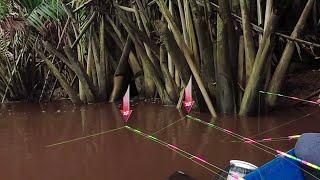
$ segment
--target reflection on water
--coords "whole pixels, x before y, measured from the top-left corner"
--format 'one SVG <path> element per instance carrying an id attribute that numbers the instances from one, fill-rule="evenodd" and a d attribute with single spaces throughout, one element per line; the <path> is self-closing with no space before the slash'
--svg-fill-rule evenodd
<path id="1" fill-rule="evenodd" d="M 41 179 L 153 179 L 164 179 L 177 170 L 183 170 L 198 179 L 210 179 L 214 174 L 166 148 L 124 129 L 48 148 L 46 146 L 52 144 L 90 135 L 124 126 L 121 115 L 118 110 L 119 105 L 111 104 L 99 104 L 84 106 L 74 106 L 65 102 L 59 102 L 44 105 L 17 103 L 1 105 L 0 120 L 0 178 L 11 180 L 30 179 L 34 180 Z M 173 144 L 222 168 L 226 167 L 231 159 L 237 159 L 247 161 L 260 166 L 274 157 L 247 144 L 236 142 L 230 142 L 235 139 L 221 132 L 198 123 L 184 119 L 185 114 L 172 107 L 163 107 L 156 103 L 139 102 L 133 105 L 134 111 L 128 125 L 148 134 L 152 134 L 163 141 Z M 227 116 L 212 120 L 208 114 L 192 114 L 194 116 L 228 129 L 247 137 L 253 137 L 259 139 L 269 137 L 279 137 L 308 132 L 319 132 L 319 111 L 300 119 L 294 120 L 304 115 L 315 111 L 315 108 L 296 108 L 273 113 L 262 118 L 241 118 L 234 116 Z M 266 145 L 283 150 L 290 150 L 294 145 L 294 141 L 271 142 Z"/>

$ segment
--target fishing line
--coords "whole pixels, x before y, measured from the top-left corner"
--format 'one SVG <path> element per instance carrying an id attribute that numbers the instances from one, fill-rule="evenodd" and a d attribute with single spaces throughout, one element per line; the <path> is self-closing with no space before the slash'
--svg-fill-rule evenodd
<path id="1" fill-rule="evenodd" d="M 264 139 L 260 140 L 254 140 L 254 141 L 262 143 L 269 142 L 273 142 L 288 141 L 292 141 L 292 139 L 270 139 L 272 140 L 267 139 Z M 244 141 L 228 141 L 231 143 L 241 143 Z M 224 140 L 223 142 L 225 142 Z"/>
<path id="2" fill-rule="evenodd" d="M 258 102 L 259 100 L 258 117 L 258 123 L 260 124 L 261 108 L 261 94 L 266 94 L 266 95 L 282 97 L 289 99 L 306 102 L 307 103 L 319 105 L 319 102 L 311 101 L 299 98 L 298 97 L 288 96 L 280 94 L 263 91 L 259 91 L 259 95 Z M 254 137 L 261 135 L 274 130 L 281 127 L 285 126 L 292 123 L 310 116 L 318 112 L 318 110 L 317 110 L 303 116 L 288 122 L 278 126 L 265 131 L 252 136 L 251 137 L 251 138 Z M 260 127 L 260 125 L 258 126 Z"/>
<path id="3" fill-rule="evenodd" d="M 210 123 L 208 123 L 199 119 L 195 118 L 191 116 L 187 116 L 191 119 L 198 122 L 208 126 L 216 129 L 223 132 L 236 138 L 242 141 L 243 142 L 250 144 L 255 146 L 254 144 L 254 143 L 259 145 L 264 147 L 269 150 L 273 151 L 275 150 L 263 144 L 257 143 L 253 140 L 242 136 L 229 130 L 219 127 Z M 267 151 L 264 149 L 258 146 L 256 146 L 257 148 L 258 148 L 270 154 L 275 155 L 269 151 Z"/>
<path id="4" fill-rule="evenodd" d="M 226 133 L 229 134 L 231 133 L 235 134 L 241 138 L 240 140 L 244 142 L 252 145 L 254 143 L 271 150 L 276 152 L 281 155 L 296 161 L 301 162 L 301 163 L 313 168 L 314 169 L 320 170 L 320 167 L 313 164 L 297 158 L 281 151 L 273 149 L 274 148 L 269 147 L 251 139 L 243 137 L 243 136 L 237 134 L 230 131 Z M 260 121 L 261 94 L 265 94 L 270 95 L 282 97 L 289 99 L 296 100 L 315 105 L 319 105 L 320 103 L 319 101 L 316 102 L 303 99 L 297 97 L 287 96 L 285 95 L 268 92 L 263 91 L 259 91 L 259 103 L 258 114 L 258 118 Z M 306 117 L 308 117 L 318 112 L 318 110 L 315 111 L 294 120 L 288 122 L 281 125 L 268 130 L 253 136 L 251 137 L 253 137 L 264 134 L 271 131 L 276 129 L 287 125 L 302 119 Z M 300 137 L 300 135 L 295 135 L 297 136 L 290 136 L 283 139 L 281 138 L 277 139 L 267 138 L 259 141 L 267 142 L 266 141 L 287 140 L 291 140 Z M 305 172 L 313 176 L 314 177 L 313 175 L 303 169 L 299 167 L 301 169 Z M 223 132 L 227 132 L 223 129 L 222 130 Z"/>
<path id="5" fill-rule="evenodd" d="M 251 145 L 256 144 L 261 146 L 272 151 L 276 152 L 279 151 L 268 146 L 255 141 L 249 138 L 243 136 L 231 131 L 220 127 L 210 123 L 205 122 L 200 119 L 196 118 L 193 117 L 188 115 L 189 118 L 195 121 L 203 124 L 218 130 L 223 132 L 236 138 L 242 141 L 243 142 Z M 273 153 L 271 153 L 274 155 L 277 155 Z"/>
<path id="6" fill-rule="evenodd" d="M 185 116 L 172 123 L 168 125 L 167 126 L 160 129 L 151 134 L 152 135 L 154 135 L 168 128 L 168 127 L 172 127 L 171 126 L 176 124 L 177 123 L 181 122 L 187 117 Z"/>
<path id="7" fill-rule="evenodd" d="M 303 99 L 296 97 L 284 95 L 270 92 L 263 91 L 259 91 L 259 95 L 261 92 L 261 94 L 265 94 L 270 96 L 274 96 L 283 97 L 289 99 L 301 101 L 307 103 L 313 104 L 316 105 L 320 105 L 320 103 L 315 101 L 311 101 L 309 100 Z"/>
<path id="8" fill-rule="evenodd" d="M 188 115 L 186 116 L 193 120 L 205 125 L 211 127 L 220 131 L 236 138 L 240 140 L 242 141 L 240 142 L 245 142 L 241 136 L 236 134 L 229 130 L 222 128 L 221 128 L 210 123 L 208 123 L 199 119 L 195 118 L 191 116 Z M 254 144 L 250 143 L 253 147 L 254 146 L 259 149 L 273 156 L 275 156 L 275 154 L 270 151 L 267 150 L 261 147 Z"/>
<path id="9" fill-rule="evenodd" d="M 216 128 L 216 129 L 225 133 L 243 141 L 244 142 L 246 141 L 242 140 L 245 138 L 242 136 L 232 132 L 232 131 L 221 128 L 212 124 L 208 123 L 196 118 L 194 118 L 190 116 L 191 118 L 189 119 L 191 119 L 206 125 L 210 127 Z M 290 155 L 281 151 L 277 150 L 272 150 L 278 153 L 281 153 L 279 157 L 281 157 L 285 160 L 291 164 L 295 166 L 304 172 L 317 179 L 320 179 L 318 178 L 309 172 L 305 170 L 299 166 L 284 158 L 281 156 L 285 156 L 289 158 L 290 157 L 294 157 Z M 318 166 L 315 165 L 310 163 L 303 160 L 301 160 L 297 158 L 290 158 L 290 159 L 301 162 L 302 163 L 313 168 Z M 276 157 L 279 155 L 268 151 L 267 151 L 260 147 L 254 144 L 251 144 L 255 141 L 250 140 L 251 142 L 251 143 L 247 143 L 254 146 L 262 150 L 271 154 Z M 246 138 L 246 140 L 248 140 L 250 139 Z M 261 143 L 256 143 L 259 144 Z"/>
<path id="10" fill-rule="evenodd" d="M 225 129 L 210 123 L 208 123 L 200 119 L 187 115 L 188 118 L 195 121 L 203 124 L 218 130 L 223 132 L 236 138 L 248 144 L 253 145 L 256 147 L 258 147 L 254 145 L 256 144 L 276 152 L 276 154 L 274 153 L 268 152 L 271 154 L 275 156 L 276 158 L 278 155 L 282 155 L 278 157 L 280 157 L 284 156 L 291 159 L 302 163 L 314 169 L 319 170 L 320 170 L 320 167 L 309 162 L 302 160 L 283 152 L 279 150 L 277 150 L 263 144 L 257 142 L 251 139 L 247 138 L 229 130 Z M 305 170 L 299 166 L 291 162 L 284 158 L 284 160 L 285 160 L 313 177 L 317 179 L 319 179 L 309 172 Z M 292 158 L 293 157 L 295 158 Z"/>
<path id="11" fill-rule="evenodd" d="M 257 142 L 268 142 L 283 141 L 287 141 L 296 140 L 300 137 L 302 136 L 300 135 L 294 135 L 290 136 L 282 137 L 273 138 L 269 137 L 271 138 L 266 138 L 258 140 L 254 140 Z M 243 142 L 241 141 L 228 141 L 233 143 L 238 142 Z"/>
<path id="12" fill-rule="evenodd" d="M 53 144 L 45 146 L 47 148 L 53 147 L 56 146 L 65 144 L 81 140 L 85 139 L 90 138 L 101 135 L 113 132 L 123 129 L 125 127 L 121 127 L 119 128 L 114 129 L 110 130 L 109 130 L 94 134 L 82 137 L 81 137 L 74 139 L 68 140 Z"/>
<path id="13" fill-rule="evenodd" d="M 281 127 L 288 125 L 292 123 L 300 120 L 313 115 L 319 112 L 320 110 L 318 109 L 310 113 L 298 118 L 285 123 L 275 127 L 262 132 L 254 135 L 252 136 L 251 137 L 251 138 L 254 137 L 262 135 L 272 131 Z"/>
<path id="14" fill-rule="evenodd" d="M 138 130 L 130 127 L 129 126 L 125 126 L 125 128 L 143 137 L 159 144 L 167 148 L 188 159 L 204 168 L 213 173 L 224 179 L 227 179 L 218 173 L 210 169 L 202 164 L 200 164 L 203 163 L 214 168 L 227 174 L 229 173 L 223 169 L 218 167 L 219 166 L 214 165 L 203 159 L 190 153 L 183 150 L 174 145 L 167 143 L 151 135 L 149 135 Z M 243 178 L 239 177 L 234 174 L 229 174 L 238 180 L 244 180 Z M 200 163 L 198 162 L 202 162 Z"/>

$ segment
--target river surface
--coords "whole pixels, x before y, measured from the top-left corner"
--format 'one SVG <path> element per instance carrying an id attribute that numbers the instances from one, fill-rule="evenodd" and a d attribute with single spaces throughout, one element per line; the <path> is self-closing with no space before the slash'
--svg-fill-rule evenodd
<path id="1" fill-rule="evenodd" d="M 247 161 L 259 166 L 273 159 L 275 156 L 247 143 L 239 142 L 233 137 L 223 132 L 186 118 L 184 112 L 179 112 L 175 107 L 164 107 L 157 103 L 147 102 L 141 102 L 133 104 L 133 111 L 130 121 L 124 124 L 117 104 L 99 104 L 77 107 L 65 102 L 58 102 L 44 105 L 22 103 L 6 104 L 1 107 L 0 122 L 0 179 L 9 180 L 90 180 L 164 180 L 175 171 L 180 170 L 187 173 L 196 179 L 207 180 L 211 179 L 220 170 L 202 162 L 198 164 L 160 144 L 145 138 L 124 128 L 107 133 L 106 131 L 122 127 L 127 125 L 148 134 L 152 134 L 160 140 L 174 145 L 193 155 L 200 157 L 215 166 L 223 169 L 228 165 L 230 160 L 235 159 Z M 241 118 L 234 116 L 226 116 L 213 119 L 207 114 L 192 112 L 192 116 L 228 129 L 241 135 L 253 139 L 275 138 L 299 134 L 306 132 L 320 132 L 320 109 L 315 107 L 296 107 L 273 112 L 260 118 Z M 295 140 L 290 141 L 263 142 L 267 146 L 284 151 L 294 148 Z"/>

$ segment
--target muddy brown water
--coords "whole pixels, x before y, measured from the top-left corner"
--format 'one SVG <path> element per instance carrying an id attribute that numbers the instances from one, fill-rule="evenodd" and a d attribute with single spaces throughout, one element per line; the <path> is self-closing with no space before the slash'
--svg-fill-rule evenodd
<path id="1" fill-rule="evenodd" d="M 68 180 L 72 179 L 83 180 L 93 179 L 98 180 L 163 180 L 176 170 L 182 170 L 196 179 L 211 179 L 215 174 L 184 157 L 163 146 L 124 129 L 50 147 L 48 145 L 83 137 L 124 126 L 117 105 L 113 104 L 98 104 L 79 107 L 75 107 L 64 101 L 50 104 L 43 105 L 19 103 L 2 105 L 0 117 L 0 179 L 9 180 Z M 133 113 L 128 125 L 141 131 L 155 136 L 162 141 L 173 144 L 190 153 L 196 155 L 221 168 L 225 168 L 231 159 L 235 159 L 247 161 L 259 166 L 274 158 L 274 156 L 250 145 L 239 142 L 232 142 L 236 139 L 224 133 L 193 121 L 181 119 L 186 115 L 172 107 L 165 107 L 156 103 L 140 102 L 133 106 Z M 235 116 L 226 116 L 213 119 L 207 114 L 193 112 L 193 116 L 231 130 L 244 136 L 259 139 L 271 137 L 280 137 L 310 132 L 320 132 L 320 109 L 315 107 L 302 107 L 298 108 L 290 108 L 275 112 L 260 118 L 239 118 Z M 267 142 L 263 144 L 285 151 L 294 147 L 295 141 Z M 218 172 L 214 167 L 206 166 L 213 171 Z M 168 128 L 162 129 L 172 123 L 175 123 Z"/>

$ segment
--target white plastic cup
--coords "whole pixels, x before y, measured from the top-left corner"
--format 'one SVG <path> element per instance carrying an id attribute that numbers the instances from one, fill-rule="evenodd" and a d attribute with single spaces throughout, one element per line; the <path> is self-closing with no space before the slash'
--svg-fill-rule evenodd
<path id="1" fill-rule="evenodd" d="M 257 169 L 258 167 L 250 163 L 238 160 L 231 160 L 230 163 L 231 168 L 230 169 L 228 173 L 228 175 L 227 180 L 238 180 L 239 177 L 243 178 L 244 177 L 251 172 Z"/>

